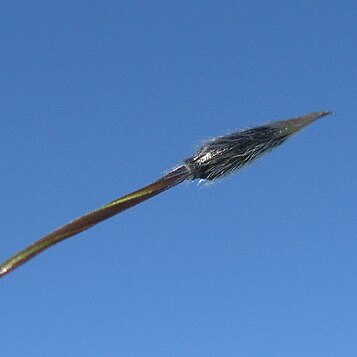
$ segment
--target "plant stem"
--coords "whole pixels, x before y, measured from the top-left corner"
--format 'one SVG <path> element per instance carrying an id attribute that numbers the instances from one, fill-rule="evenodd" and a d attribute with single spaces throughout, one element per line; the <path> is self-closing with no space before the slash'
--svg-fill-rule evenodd
<path id="1" fill-rule="evenodd" d="M 141 203 L 146 200 L 155 196 L 164 191 L 177 185 L 189 177 L 189 171 L 183 165 L 176 168 L 158 180 L 151 184 L 111 202 L 74 220 L 50 233 L 18 253 L 0 265 L 0 277 L 2 277 L 31 259 L 43 251 L 58 243 L 79 233 L 84 231 L 101 222 L 120 213 L 129 208 Z"/>

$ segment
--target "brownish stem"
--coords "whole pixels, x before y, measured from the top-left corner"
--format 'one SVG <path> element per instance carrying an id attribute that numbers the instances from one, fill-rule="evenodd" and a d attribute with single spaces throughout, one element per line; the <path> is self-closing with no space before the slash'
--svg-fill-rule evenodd
<path id="1" fill-rule="evenodd" d="M 57 229 L 34 243 L 7 260 L 0 265 L 0 277 L 2 277 L 31 259 L 43 251 L 58 243 L 79 233 L 84 231 L 101 222 L 160 193 L 180 183 L 189 177 L 189 173 L 185 166 L 180 166 L 153 183 L 129 194 L 115 200 L 99 208 L 80 217 Z"/>

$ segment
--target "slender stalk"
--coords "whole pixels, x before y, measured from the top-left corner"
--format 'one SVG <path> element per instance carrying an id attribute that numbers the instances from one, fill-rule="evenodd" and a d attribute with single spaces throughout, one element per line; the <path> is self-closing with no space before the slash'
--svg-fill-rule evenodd
<path id="1" fill-rule="evenodd" d="M 123 211 L 159 194 L 160 193 L 178 184 L 187 179 L 189 173 L 184 166 L 180 166 L 153 183 L 129 194 L 115 200 L 74 220 L 50 233 L 18 253 L 0 265 L 0 277 L 4 276 L 16 268 L 23 264 L 43 251 L 60 242 L 88 229 L 101 222 Z"/>

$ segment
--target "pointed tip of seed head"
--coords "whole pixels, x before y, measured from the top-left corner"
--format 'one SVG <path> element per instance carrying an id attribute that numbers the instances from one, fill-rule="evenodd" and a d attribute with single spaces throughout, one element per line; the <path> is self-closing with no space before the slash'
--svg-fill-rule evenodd
<path id="1" fill-rule="evenodd" d="M 319 112 L 315 112 L 308 115 L 312 116 L 316 116 L 316 119 L 318 119 L 328 115 L 332 115 L 333 113 L 333 111 L 321 111 Z"/>
<path id="2" fill-rule="evenodd" d="M 330 115 L 333 113 L 330 111 L 321 111 L 319 112 L 314 112 L 294 119 L 296 120 L 296 121 L 301 123 L 302 127 L 304 127 L 319 119 L 328 115 Z M 293 118 L 292 120 L 294 120 Z"/>
<path id="3" fill-rule="evenodd" d="M 325 116 L 333 114 L 333 111 L 321 111 L 319 112 L 314 112 L 309 114 L 294 118 L 275 122 L 271 123 L 272 126 L 280 129 L 280 134 L 285 136 L 289 136 L 294 134 L 311 124 L 317 120 Z"/>

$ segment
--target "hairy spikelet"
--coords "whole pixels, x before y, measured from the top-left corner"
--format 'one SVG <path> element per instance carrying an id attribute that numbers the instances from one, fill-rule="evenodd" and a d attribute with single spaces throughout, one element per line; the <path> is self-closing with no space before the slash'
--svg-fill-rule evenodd
<path id="1" fill-rule="evenodd" d="M 197 179 L 214 180 L 225 176 L 237 170 L 250 163 L 265 153 L 282 144 L 287 139 L 288 135 L 282 135 L 280 129 L 272 126 L 267 125 L 237 132 L 210 140 L 197 151 L 195 155 L 185 160 L 185 164 L 191 173 L 191 180 Z"/>

